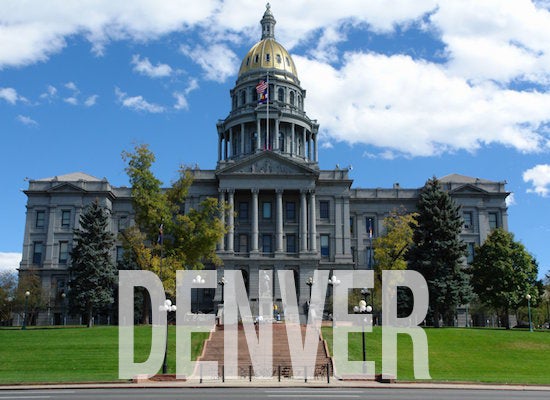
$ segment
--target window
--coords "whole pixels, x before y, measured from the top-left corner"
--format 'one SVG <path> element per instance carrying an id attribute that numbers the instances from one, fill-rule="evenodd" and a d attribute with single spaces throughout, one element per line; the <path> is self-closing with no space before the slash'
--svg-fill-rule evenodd
<path id="1" fill-rule="evenodd" d="M 366 232 L 369 238 L 371 238 L 375 236 L 375 222 L 373 217 L 367 217 L 366 220 Z"/>
<path id="2" fill-rule="evenodd" d="M 321 256 L 324 257 L 329 257 L 330 253 L 329 244 L 329 235 L 322 234 L 320 237 Z"/>
<path id="3" fill-rule="evenodd" d="M 271 219 L 272 217 L 272 203 L 270 202 L 263 202 L 262 205 L 262 218 L 265 219 Z"/>
<path id="4" fill-rule="evenodd" d="M 468 264 L 472 264 L 474 259 L 475 253 L 475 243 L 471 242 L 468 242 L 467 245 L 467 262 Z"/>
<path id="5" fill-rule="evenodd" d="M 246 62 L 246 66 L 249 66 L 250 61 L 250 57 L 248 57 Z"/>
<path id="6" fill-rule="evenodd" d="M 117 246 L 116 249 L 116 261 L 117 263 L 122 261 L 123 259 L 124 252 L 124 248 L 121 246 Z"/>
<path id="7" fill-rule="evenodd" d="M 239 204 L 239 208 L 238 215 L 239 221 L 248 221 L 248 202 L 240 202 Z"/>
<path id="8" fill-rule="evenodd" d="M 68 242 L 66 241 L 62 241 L 60 242 L 59 243 L 59 264 L 66 264 L 68 260 L 69 255 L 69 251 Z"/>
<path id="9" fill-rule="evenodd" d="M 246 234 L 241 234 L 239 235 L 239 239 L 238 252 L 241 253 L 247 253 L 248 251 L 248 235 Z"/>
<path id="10" fill-rule="evenodd" d="M 294 234 L 287 234 L 286 236 L 287 244 L 286 249 L 287 253 L 295 253 L 296 251 L 296 235 Z"/>
<path id="11" fill-rule="evenodd" d="M 284 102 L 284 90 L 283 88 L 279 88 L 278 91 L 278 101 L 280 102 Z"/>
<path id="12" fill-rule="evenodd" d="M 355 230 L 354 223 L 354 217 L 350 217 L 350 233 L 353 237 L 354 233 L 354 228 Z"/>
<path id="13" fill-rule="evenodd" d="M 255 55 L 254 59 L 254 63 L 256 63 L 256 65 L 259 61 L 259 55 L 257 55 L 259 54 Z"/>
<path id="14" fill-rule="evenodd" d="M 494 230 L 494 229 L 498 228 L 498 214 L 494 212 L 490 212 L 488 215 L 489 225 L 490 230 Z"/>
<path id="15" fill-rule="evenodd" d="M 127 227 L 127 216 L 120 216 L 118 220 L 118 231 L 124 231 Z"/>
<path id="16" fill-rule="evenodd" d="M 285 57 L 286 62 L 287 66 L 290 66 L 290 62 L 288 57 Z"/>
<path id="17" fill-rule="evenodd" d="M 282 58 L 280 54 L 277 54 L 276 56 L 276 60 L 278 64 L 281 64 L 282 60 Z"/>
<path id="18" fill-rule="evenodd" d="M 280 132 L 279 135 L 279 149 L 282 151 L 280 152 L 284 152 L 285 140 L 285 136 L 284 132 Z"/>
<path id="19" fill-rule="evenodd" d="M 294 106 L 295 104 L 295 96 L 294 91 L 291 91 L 289 97 L 290 98 L 289 101 L 290 105 Z"/>
<path id="20" fill-rule="evenodd" d="M 287 222 L 295 222 L 296 220 L 296 203 L 294 202 L 286 202 L 286 218 Z"/>
<path id="21" fill-rule="evenodd" d="M 270 62 L 270 53 L 266 53 L 265 57 L 266 61 L 266 62 Z"/>
<path id="22" fill-rule="evenodd" d="M 265 253 L 271 253 L 272 251 L 272 236 L 269 234 L 263 234 L 262 237 L 262 252 Z"/>
<path id="23" fill-rule="evenodd" d="M 463 215 L 464 225 L 464 229 L 468 230 L 472 230 L 473 228 L 473 221 L 472 212 L 464 212 Z"/>
<path id="24" fill-rule="evenodd" d="M 329 201 L 320 201 L 319 204 L 319 217 L 322 219 L 329 219 Z"/>
<path id="25" fill-rule="evenodd" d="M 45 222 L 45 211 L 41 210 L 40 210 L 36 212 L 36 218 L 35 227 L 38 228 L 44 228 Z"/>
<path id="26" fill-rule="evenodd" d="M 71 211 L 69 210 L 62 210 L 61 221 L 61 226 L 65 228 L 68 228 L 70 225 Z"/>
<path id="27" fill-rule="evenodd" d="M 240 93 L 240 104 L 242 105 L 246 104 L 246 92 L 245 90 L 241 90 Z"/>
<path id="28" fill-rule="evenodd" d="M 33 264 L 40 265 L 42 264 L 43 244 L 42 242 L 34 242 L 33 245 Z"/>
<path id="29" fill-rule="evenodd" d="M 367 269 L 372 270 L 374 265 L 374 256 L 373 251 L 371 247 L 366 247 L 365 252 Z"/>

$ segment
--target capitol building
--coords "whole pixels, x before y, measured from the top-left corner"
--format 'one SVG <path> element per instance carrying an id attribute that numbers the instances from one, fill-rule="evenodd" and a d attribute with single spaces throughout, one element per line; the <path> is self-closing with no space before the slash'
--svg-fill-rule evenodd
<path id="1" fill-rule="evenodd" d="M 243 58 L 234 88 L 230 92 L 229 115 L 216 123 L 217 146 L 209 151 L 218 152 L 215 170 L 193 169 L 194 180 L 185 205 L 186 210 L 197 207 L 205 198 L 214 197 L 227 204 L 229 209 L 224 219 L 228 231 L 216 249 L 223 265 L 217 268 L 220 279 L 225 269 L 242 270 L 252 312 L 258 312 L 258 288 L 262 270 L 273 271 L 274 302 L 281 305 L 281 298 L 277 280 L 277 270 L 290 270 L 294 272 L 300 309 L 304 310 L 309 297 L 307 281 L 315 269 L 330 270 L 336 276 L 341 269 L 373 269 L 372 239 L 383 233 L 383 220 L 394 210 L 414 211 L 421 188 L 403 188 L 397 182 L 386 188 L 354 188 L 348 168 L 320 169 L 318 151 L 319 122 L 307 115 L 306 90 L 301 86 L 299 75 L 291 55 L 275 38 L 276 21 L 268 5 L 261 21 L 262 37 Z M 131 188 L 112 186 L 108 181 L 79 172 L 30 181 L 25 193 L 28 199 L 20 275 L 31 269 L 38 272 L 44 291 L 48 294 L 47 309 L 42 310 L 35 323 L 40 324 L 61 323 L 64 304 L 62 294 L 68 290 L 69 253 L 73 245 L 73 230 L 79 228 L 79 218 L 84 208 L 96 199 L 110 211 L 110 229 L 116 235 L 133 223 Z M 441 185 L 462 208 L 464 222 L 462 238 L 468 246 L 470 259 L 475 245 L 480 245 L 495 227 L 507 228 L 506 183 L 453 174 L 440 178 Z M 201 290 L 200 308 L 206 312 L 213 310 L 221 299 L 221 288 Z M 122 245 L 119 241 L 113 251 L 113 260 L 122 256 Z"/>

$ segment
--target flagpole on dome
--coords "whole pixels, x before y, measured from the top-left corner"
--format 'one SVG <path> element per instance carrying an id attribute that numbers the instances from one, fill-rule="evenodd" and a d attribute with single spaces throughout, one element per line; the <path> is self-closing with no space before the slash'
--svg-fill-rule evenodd
<path id="1" fill-rule="evenodd" d="M 269 83 L 269 71 L 267 71 L 267 117 L 266 122 L 267 126 L 266 133 L 267 131 L 266 138 L 266 146 L 267 150 L 271 150 L 269 132 L 269 124 L 270 126 L 269 119 L 269 104 L 270 100 Z"/>

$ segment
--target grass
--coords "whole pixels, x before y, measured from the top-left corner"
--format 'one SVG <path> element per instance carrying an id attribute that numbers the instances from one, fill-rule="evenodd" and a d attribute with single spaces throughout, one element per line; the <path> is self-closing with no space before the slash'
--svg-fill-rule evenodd
<path id="1" fill-rule="evenodd" d="M 40 329 L 31 327 L 26 331 L 7 329 L 0 329 L 0 384 L 32 382 L 65 382 L 110 381 L 118 380 L 118 327 L 98 326 L 90 329 L 81 327 Z M 136 326 L 135 331 L 135 362 L 144 362 L 150 350 L 151 338 L 151 328 L 146 326 Z M 175 326 L 169 327 L 168 373 L 175 373 Z M 192 358 L 196 358 L 202 350 L 204 340 L 208 337 L 208 333 L 194 333 L 192 339 Z"/>
<path id="2" fill-rule="evenodd" d="M 550 384 L 550 332 L 531 332 L 518 330 L 484 329 L 442 329 L 425 329 L 428 340 L 430 373 L 433 381 L 450 381 L 533 384 Z M 398 367 L 397 376 L 400 381 L 414 381 L 412 342 L 408 335 L 398 335 Z M 376 372 L 381 373 L 381 328 L 375 326 L 372 333 L 366 333 L 366 345 L 367 359 L 376 362 Z M 362 360 L 361 332 L 350 336 L 350 360 Z M 332 353 L 332 328 L 323 328 L 323 334 Z"/>

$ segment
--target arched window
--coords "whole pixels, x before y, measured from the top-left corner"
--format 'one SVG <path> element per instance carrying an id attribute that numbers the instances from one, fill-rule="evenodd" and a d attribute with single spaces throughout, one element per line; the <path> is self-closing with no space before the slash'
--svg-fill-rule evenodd
<path id="1" fill-rule="evenodd" d="M 282 60 L 282 58 L 280 54 L 277 54 L 276 56 L 276 60 L 278 64 L 281 64 Z"/>
<path id="2" fill-rule="evenodd" d="M 270 53 L 266 53 L 265 57 L 266 61 L 266 62 L 270 62 Z"/>
<path id="3" fill-rule="evenodd" d="M 275 93 L 274 89 L 274 85 L 273 84 L 269 84 L 268 98 L 271 103 L 273 101 L 273 97 Z"/>
<path id="4" fill-rule="evenodd" d="M 240 104 L 242 105 L 246 104 L 246 92 L 245 90 L 241 90 L 240 93 Z"/>
<path id="5" fill-rule="evenodd" d="M 283 88 L 279 88 L 278 91 L 278 101 L 280 102 L 284 102 L 284 90 Z"/>
<path id="6" fill-rule="evenodd" d="M 257 53 L 254 58 L 254 63 L 256 63 L 256 65 L 259 61 L 259 56 Z"/>
<path id="7" fill-rule="evenodd" d="M 295 106 L 295 95 L 294 91 L 290 91 L 290 93 L 289 98 L 290 96 L 289 102 L 291 106 Z"/>
<path id="8" fill-rule="evenodd" d="M 238 100 L 237 95 L 234 95 L 233 98 L 233 108 L 236 109 L 238 105 Z"/>
<path id="9" fill-rule="evenodd" d="M 279 132 L 279 149 L 281 152 L 285 152 L 285 137 L 284 132 Z"/>
<path id="10" fill-rule="evenodd" d="M 249 66 L 250 61 L 250 57 L 248 57 L 246 62 L 246 66 Z"/>

